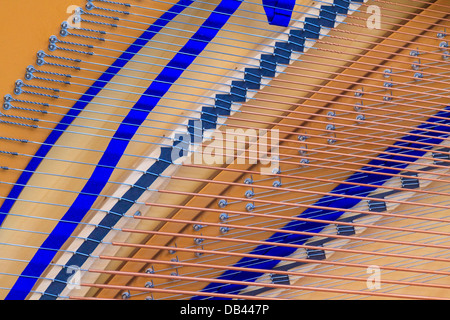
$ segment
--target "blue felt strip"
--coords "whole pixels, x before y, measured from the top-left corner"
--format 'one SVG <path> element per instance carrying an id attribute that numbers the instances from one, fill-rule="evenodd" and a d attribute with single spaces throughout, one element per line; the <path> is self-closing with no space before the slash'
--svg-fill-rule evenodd
<path id="1" fill-rule="evenodd" d="M 38 167 L 56 142 L 77 116 L 121 69 L 127 63 L 131 60 L 140 49 L 144 46 L 166 25 L 188 6 L 195 2 L 192 0 L 181 0 L 166 12 L 139 37 L 135 41 L 99 78 L 73 106 L 58 124 L 38 150 L 25 169 L 10 192 L 7 198 L 0 208 L 0 225 L 1 225 L 30 179 Z"/>
<path id="2" fill-rule="evenodd" d="M 332 14 L 326 14 L 326 20 L 323 13 L 319 18 L 307 18 L 304 30 L 291 30 L 289 41 L 290 48 L 295 51 L 303 51 L 304 38 L 317 38 L 321 26 L 331 27 L 335 24 L 328 21 L 335 18 L 334 12 L 346 14 L 351 1 L 341 0 L 335 0 L 332 9 L 328 6 L 321 7 Z M 411 158 L 407 155 L 421 156 L 427 152 L 410 151 L 406 152 L 399 146 L 409 146 L 426 150 L 431 148 L 418 142 L 417 136 L 409 135 L 403 138 L 404 142 L 399 142 L 385 151 L 393 153 L 403 153 L 398 155 L 380 156 L 369 164 L 389 167 L 395 165 L 396 169 L 385 169 L 379 172 L 394 174 L 400 173 L 402 168 L 399 164 L 387 160 L 401 160 L 414 162 L 417 158 Z M 330 210 L 307 209 L 302 213 L 301 217 L 309 217 L 320 216 L 325 220 L 337 220 L 344 212 L 339 209 L 353 208 L 360 200 L 354 199 L 326 196 L 319 200 L 315 205 L 330 207 Z M 354 182 L 381 186 L 389 177 L 375 173 L 364 175 L 357 172 L 347 180 Z M 271 269 L 281 261 L 261 259 L 243 258 L 235 266 L 254 268 Z M 284 257 L 294 252 L 295 248 L 260 246 L 250 253 Z M 347 185 L 343 184 L 335 188 L 332 192 L 338 195 L 343 194 L 349 194 L 363 196 L 367 196 L 377 188 L 375 187 L 353 187 L 349 189 Z M 298 235 L 291 235 L 283 233 L 276 233 L 266 241 L 275 242 L 301 244 L 305 243 L 310 237 Z M 259 276 L 256 272 L 244 272 L 226 271 L 219 279 L 250 281 Z M 204 288 L 204 292 L 232 293 L 236 294 L 246 286 L 211 284 Z M 320 232 L 326 224 L 316 223 L 310 223 L 290 222 L 283 228 L 287 230 L 316 230 Z M 270 55 L 261 55 L 261 62 L 262 74 L 269 77 L 274 76 L 275 67 Z M 428 131 L 431 138 L 424 142 L 437 144 L 442 142 L 441 138 L 448 135 L 437 135 Z M 449 121 L 444 122 L 450 124 L 450 112 L 442 111 L 436 115 L 443 117 L 448 117 Z M 419 125 L 420 129 L 435 128 L 432 124 Z M 436 124 L 436 129 L 447 133 L 447 128 Z M 365 167 L 364 171 L 377 171 L 372 167 Z M 430 118 L 427 122 L 440 122 L 436 119 Z M 410 133 L 425 133 L 419 130 L 415 130 Z M 195 301 L 204 297 L 194 297 Z"/>
<path id="3" fill-rule="evenodd" d="M 51 283 L 41 298 L 43 300 L 56 299 L 64 289 L 71 274 L 69 268 L 76 266 L 81 267 L 90 255 L 111 229 L 126 212 L 130 209 L 132 205 L 167 167 L 170 163 L 169 156 L 178 157 L 180 153 L 189 146 L 189 142 L 200 142 L 203 130 L 212 129 L 216 127 L 217 123 L 217 115 L 228 115 L 231 107 L 231 102 L 238 100 L 245 95 L 246 88 L 259 89 L 261 84 L 262 69 L 256 68 L 246 68 L 245 73 L 244 82 L 240 81 L 234 81 L 230 94 L 216 94 L 216 107 L 203 107 L 200 121 L 196 120 L 190 120 L 188 126 L 188 133 L 185 135 L 178 135 L 171 148 L 162 148 L 160 157 L 134 185 L 126 192 L 94 230 L 90 234 L 85 241 L 68 261 L 55 278 L 55 281 Z M 299 39 L 291 39 L 287 42 L 278 42 L 274 51 L 275 63 L 282 64 L 288 64 L 290 59 L 290 54 L 291 50 L 298 51 L 302 51 L 305 38 L 303 30 L 291 30 Z M 318 25 L 325 24 L 326 19 L 321 19 Z"/>
<path id="4" fill-rule="evenodd" d="M 173 148 L 162 148 L 160 157 L 134 185 L 123 196 L 99 224 L 99 226 L 92 231 L 85 242 L 69 260 L 66 266 L 77 266 L 81 267 L 85 261 L 120 218 L 124 214 L 130 209 L 132 205 L 164 170 L 170 165 L 170 156 L 174 157 L 174 151 L 179 152 L 179 148 L 186 143 L 181 141 L 188 141 L 198 139 L 194 134 L 202 134 L 203 129 L 210 129 L 216 127 L 217 114 L 228 115 L 231 105 L 231 101 L 235 101 L 238 96 L 242 96 L 246 88 L 251 88 L 258 89 L 260 85 L 262 70 L 254 68 L 246 68 L 245 84 L 239 81 L 235 83 L 240 89 L 234 88 L 229 95 L 216 95 L 216 108 L 204 107 L 202 111 L 201 121 L 196 121 L 192 120 L 189 124 L 192 130 L 188 130 L 189 134 L 186 136 L 180 137 L 180 141 L 174 142 Z M 298 41 L 291 38 L 289 42 L 280 42 L 275 50 L 274 55 L 276 63 L 289 63 L 289 50 L 302 51 L 305 37 L 302 30 L 292 30 L 291 33 L 296 32 L 295 36 L 299 37 Z M 48 287 L 41 299 L 56 299 L 65 287 L 71 273 L 65 266 L 56 277 L 54 282 Z M 314 25 L 325 25 L 326 22 L 333 19 L 321 17 L 320 22 L 311 21 Z M 341 199 L 332 201 L 332 206 L 339 207 L 347 202 Z M 334 199 L 324 197 L 323 201 Z M 200 39 L 208 39 L 203 34 Z M 294 241 L 287 237 L 286 241 Z M 195 132 L 196 128 L 200 132 Z M 244 91 L 240 92 L 242 88 Z"/>
<path id="5" fill-rule="evenodd" d="M 264 0 L 262 1 L 264 8 L 269 24 L 274 25 L 287 27 L 289 25 L 292 15 L 295 4 L 295 0 Z"/>
<path id="6" fill-rule="evenodd" d="M 398 160 L 406 158 L 413 162 L 430 150 L 431 146 L 423 145 L 422 142 L 431 143 L 436 145 L 442 143 L 444 138 L 450 135 L 446 125 L 450 124 L 450 106 L 444 111 L 438 112 L 435 116 L 449 119 L 443 120 L 435 118 L 431 118 L 407 135 L 402 138 L 403 142 L 398 142 L 386 149 L 384 153 L 397 153 L 401 151 L 401 154 L 383 155 L 369 162 L 370 165 L 387 164 L 387 168 L 381 170 L 373 167 L 363 167 L 362 170 L 374 173 L 364 174 L 355 173 L 346 180 L 354 183 L 371 184 L 375 187 L 362 187 L 350 188 L 345 184 L 340 185 L 330 192 L 337 196 L 325 196 L 315 203 L 316 206 L 328 206 L 329 210 L 319 209 L 307 209 L 298 217 L 307 218 L 319 217 L 324 220 L 336 221 L 345 211 L 341 209 L 350 209 L 359 203 L 360 199 L 340 198 L 339 194 L 356 195 L 365 197 L 385 183 L 390 177 L 378 173 L 400 174 L 407 164 L 390 163 L 383 160 Z M 249 253 L 254 254 L 281 257 L 285 257 L 295 252 L 296 248 L 280 247 L 275 247 L 264 245 L 256 248 Z M 235 265 L 240 267 L 273 269 L 281 260 L 272 260 L 248 258 L 243 258 Z M 302 235 L 291 235 L 284 233 L 275 233 L 266 241 L 273 242 L 296 244 L 303 244 L 311 237 Z M 284 230 L 302 231 L 313 230 L 318 233 L 327 225 L 322 223 L 304 222 L 293 221 L 284 226 Z M 262 274 L 251 272 L 226 271 L 218 279 L 252 281 Z M 207 292 L 230 293 L 236 294 L 246 286 L 237 285 L 209 284 L 203 291 Z M 397 146 L 404 146 L 423 149 L 421 151 L 401 149 Z M 430 136 L 425 140 L 412 134 L 420 134 Z M 443 133 L 425 131 L 429 128 Z M 199 296 L 192 299 L 196 300 L 204 298 Z M 389 169 L 389 165 L 396 166 Z"/>
<path id="7" fill-rule="evenodd" d="M 10 291 L 6 299 L 20 300 L 25 299 L 39 277 L 49 264 L 56 253 L 70 236 L 76 227 L 76 223 L 71 222 L 80 222 L 89 210 L 97 198 L 95 195 L 100 193 L 108 181 L 115 167 L 138 128 L 161 99 L 168 91 L 173 83 L 179 78 L 184 71 L 204 49 L 243 2 L 238 0 L 222 0 L 221 2 L 199 29 L 159 74 L 133 107 L 119 126 L 90 178 L 72 205 L 61 220 L 69 222 L 59 222 L 26 267 Z"/>

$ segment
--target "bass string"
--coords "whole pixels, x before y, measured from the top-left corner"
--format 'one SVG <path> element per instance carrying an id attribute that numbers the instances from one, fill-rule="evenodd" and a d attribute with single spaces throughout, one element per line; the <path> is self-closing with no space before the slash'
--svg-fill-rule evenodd
<path id="1" fill-rule="evenodd" d="M 40 217 L 26 216 L 16 214 L 12 214 L 12 215 L 17 216 L 21 216 L 29 218 L 41 219 L 53 221 L 58 221 L 60 220 Z M 394 230 L 398 231 L 415 232 L 420 232 L 417 230 L 405 230 L 401 228 L 397 228 Z M 308 219 L 305 221 L 311 221 L 326 222 L 331 223 L 333 222 L 314 219 Z M 227 210 L 221 210 L 227 212 L 227 213 L 238 214 L 242 215 L 243 213 L 236 212 Z M 343 223 L 343 225 L 345 225 L 362 226 L 362 225 L 350 223 Z M 97 226 L 92 224 L 82 222 L 81 224 L 83 225 L 92 226 Z M 253 213 L 245 213 L 245 215 L 250 216 L 257 216 Z M 74 222 L 66 221 L 62 222 L 72 223 Z M 288 219 L 290 218 L 282 217 L 284 219 Z M 337 222 L 338 225 L 341 222 Z M 367 225 L 363 225 L 366 227 L 367 227 Z M 157 204 L 155 205 L 159 205 L 161 204 Z M 316 214 L 316 218 L 318 217 Z M 277 211 L 273 212 L 276 213 Z M 420 210 L 420 209 L 421 208 L 417 209 Z M 185 208 L 188 209 L 190 208 Z"/>
<path id="2" fill-rule="evenodd" d="M 322 260 L 321 262 L 323 262 Z"/>
<path id="3" fill-rule="evenodd" d="M 372 259 L 372 258 L 371 257 L 371 259 Z M 342 259 L 341 258 L 341 260 L 342 260 Z M 369 259 L 369 261 L 370 261 L 370 260 Z M 391 265 L 391 264 L 390 263 L 390 265 Z"/>

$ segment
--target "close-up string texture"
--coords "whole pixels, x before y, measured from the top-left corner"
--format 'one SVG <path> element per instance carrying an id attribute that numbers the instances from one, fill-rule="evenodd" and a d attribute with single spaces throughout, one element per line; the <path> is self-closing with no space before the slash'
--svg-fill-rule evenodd
<path id="1" fill-rule="evenodd" d="M 364 300 L 368 299 L 443 300 L 450 299 L 450 143 L 449 54 L 450 3 L 445 0 L 210 0 L 132 0 L 125 2 L 101 0 L 74 0 L 57 3 L 24 0 L 2 5 L 2 41 L 15 38 L 21 54 L 6 51 L 0 65 L 2 104 L 0 115 L 0 294 L 1 300 Z M 19 23 L 19 15 L 34 24 Z"/>

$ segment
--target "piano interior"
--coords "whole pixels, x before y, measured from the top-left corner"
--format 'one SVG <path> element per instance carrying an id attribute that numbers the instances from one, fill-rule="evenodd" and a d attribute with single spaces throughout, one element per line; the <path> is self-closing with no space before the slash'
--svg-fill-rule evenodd
<path id="1" fill-rule="evenodd" d="M 449 51 L 450 3 L 445 0 L 207 0 L 25 0 L 1 2 L 0 22 L 3 47 L 0 65 L 0 93 L 4 98 L 0 114 L 0 298 L 7 300 L 218 300 L 295 300 L 450 299 L 450 213 L 449 180 L 450 146 Z"/>

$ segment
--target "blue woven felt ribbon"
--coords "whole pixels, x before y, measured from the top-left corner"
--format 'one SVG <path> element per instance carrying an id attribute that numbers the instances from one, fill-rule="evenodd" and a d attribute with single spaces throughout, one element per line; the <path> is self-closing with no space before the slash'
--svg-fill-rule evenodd
<path id="1" fill-rule="evenodd" d="M 6 299 L 20 300 L 25 299 L 37 280 L 47 267 L 57 252 L 72 234 L 77 225 L 85 216 L 105 186 L 129 143 L 140 126 L 160 100 L 168 91 L 172 85 L 190 65 L 216 35 L 241 4 L 241 0 L 222 0 L 198 30 L 179 51 L 156 78 L 133 107 L 119 126 L 90 178 L 71 206 L 35 254 L 10 291 Z"/>
<path id="2" fill-rule="evenodd" d="M 316 206 L 327 206 L 329 210 L 308 208 L 298 217 L 307 218 L 319 217 L 324 220 L 335 221 L 346 211 L 341 209 L 350 209 L 362 200 L 342 197 L 338 195 L 354 195 L 365 197 L 385 183 L 391 177 L 378 173 L 385 173 L 393 175 L 399 174 L 407 167 L 407 163 L 400 164 L 389 160 L 398 160 L 412 163 L 433 147 L 422 143 L 437 145 L 442 143 L 444 138 L 448 137 L 450 133 L 447 125 L 450 124 L 450 106 L 444 111 L 439 112 L 434 116 L 449 119 L 445 120 L 434 118 L 427 119 L 426 124 L 422 124 L 405 136 L 401 140 L 385 150 L 385 154 L 369 162 L 369 165 L 382 166 L 386 169 L 379 169 L 372 167 L 365 167 L 361 169 L 370 173 L 365 174 L 355 173 L 345 180 L 360 184 L 370 184 L 374 187 L 361 186 L 349 187 L 345 184 L 341 184 L 331 191 L 335 196 L 325 196 L 315 203 Z M 253 254 L 280 257 L 286 257 L 295 252 L 296 248 L 260 245 L 249 253 Z M 243 258 L 234 266 L 271 270 L 282 260 Z M 303 245 L 311 236 L 281 233 L 275 233 L 266 241 L 273 242 Z M 293 221 L 286 225 L 282 230 L 304 231 L 313 230 L 318 233 L 328 224 L 321 223 Z M 218 278 L 228 280 L 253 281 L 263 274 L 254 272 L 226 271 Z M 209 284 L 203 291 L 208 292 L 237 294 L 247 286 L 237 285 Z M 426 135 L 430 138 L 422 138 L 412 134 Z M 405 149 L 402 147 L 421 149 L 421 151 Z M 200 296 L 192 298 L 195 300 L 204 299 Z M 439 132 L 431 132 L 426 129 L 431 129 Z"/>
<path id="3" fill-rule="evenodd" d="M 274 25 L 287 27 L 289 25 L 292 15 L 295 4 L 295 0 L 262 0 L 264 8 L 269 24 Z"/>
<path id="4" fill-rule="evenodd" d="M 162 173 L 178 155 L 181 147 L 186 146 L 186 142 L 201 142 L 202 130 L 216 128 L 218 115 L 224 116 L 229 115 L 232 101 L 244 101 L 247 88 L 254 89 L 260 89 L 261 75 L 271 77 L 275 75 L 276 64 L 290 64 L 290 51 L 302 51 L 305 38 L 319 38 L 320 25 L 333 28 L 336 12 L 346 13 L 344 0 L 334 0 L 334 6 L 323 6 L 319 18 L 306 18 L 305 30 L 291 30 L 288 42 L 276 42 L 273 55 L 262 55 L 260 68 L 246 68 L 243 81 L 233 81 L 229 94 L 217 94 L 214 107 L 206 106 L 202 107 L 202 114 L 199 120 L 189 120 L 187 134 L 176 136 L 172 147 L 162 147 L 160 156 L 120 199 L 98 224 L 63 267 L 41 297 L 42 300 L 56 299 L 65 288 L 74 266 L 81 267 L 122 216 L 128 212 L 132 206 Z M 196 128 L 201 130 L 196 132 Z"/>
<path id="5" fill-rule="evenodd" d="M 141 35 L 133 43 L 99 78 L 72 107 L 49 135 L 45 141 L 40 147 L 23 172 L 10 192 L 7 198 L 0 208 L 0 225 L 1 225 L 32 176 L 48 153 L 52 148 L 56 142 L 79 114 L 120 70 L 134 57 L 139 50 L 143 47 L 166 25 L 187 7 L 195 1 L 191 0 L 181 0 L 166 12 Z"/>

